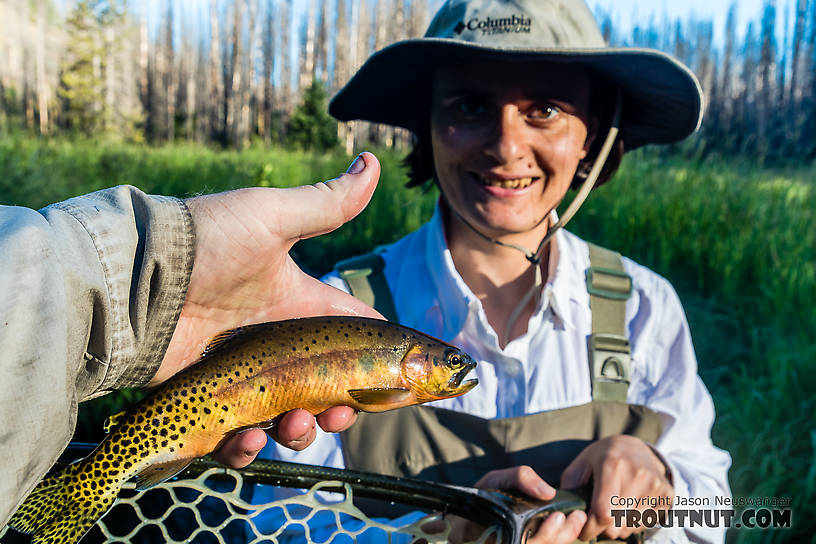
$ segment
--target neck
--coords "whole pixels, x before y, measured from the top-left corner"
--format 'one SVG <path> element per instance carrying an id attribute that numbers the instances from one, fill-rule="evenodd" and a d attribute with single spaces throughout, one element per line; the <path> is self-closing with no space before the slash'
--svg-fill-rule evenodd
<path id="1" fill-rule="evenodd" d="M 516 321 L 509 335 L 505 334 L 505 327 L 511 314 L 522 298 L 534 285 L 534 266 L 520 250 L 497 244 L 476 233 L 455 214 L 446 209 L 444 219 L 447 242 L 455 266 L 460 275 L 471 290 L 481 301 L 489 322 L 499 336 L 500 344 L 503 348 L 511 339 L 521 335 L 526 331 L 527 323 L 535 307 L 535 298 L 529 302 Z M 533 253 L 550 228 L 550 217 L 528 232 L 489 237 L 502 242 L 518 245 Z M 550 250 L 546 249 L 542 252 L 540 265 L 543 278 L 547 277 Z"/>

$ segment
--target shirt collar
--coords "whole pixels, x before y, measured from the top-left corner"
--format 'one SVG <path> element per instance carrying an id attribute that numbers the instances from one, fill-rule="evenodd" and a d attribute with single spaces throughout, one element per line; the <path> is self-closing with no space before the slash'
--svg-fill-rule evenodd
<path id="1" fill-rule="evenodd" d="M 478 310 L 482 305 L 455 268 L 445 237 L 441 210 L 438 202 L 426 232 L 426 260 L 432 280 L 435 285 L 440 312 L 445 316 L 443 328 L 443 338 L 453 338 L 462 330 L 470 312 Z M 542 296 L 536 311 L 542 311 L 548 308 L 569 328 L 574 328 L 574 322 L 569 311 L 571 301 L 582 303 L 582 293 L 587 298 L 582 280 L 585 267 L 582 263 L 589 257 L 580 258 L 580 254 L 576 255 L 580 250 L 563 229 L 559 229 L 549 244 L 549 256 L 547 277 L 542 292 Z M 557 213 L 553 210 L 551 218 L 552 225 L 558 221 Z"/>

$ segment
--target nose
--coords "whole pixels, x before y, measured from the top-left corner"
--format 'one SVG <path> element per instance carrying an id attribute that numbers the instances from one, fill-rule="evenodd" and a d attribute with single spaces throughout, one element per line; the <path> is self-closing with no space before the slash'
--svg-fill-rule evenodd
<path id="1" fill-rule="evenodd" d="M 511 104 L 505 104 L 500 108 L 495 130 L 495 136 L 491 143 L 485 147 L 484 153 L 499 164 L 507 164 L 523 158 L 524 154 L 526 133 L 526 123 L 518 108 Z"/>

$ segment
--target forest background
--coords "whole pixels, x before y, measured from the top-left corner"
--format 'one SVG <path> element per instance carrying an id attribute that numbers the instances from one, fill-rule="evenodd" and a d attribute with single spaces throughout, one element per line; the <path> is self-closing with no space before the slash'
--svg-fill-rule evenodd
<path id="1" fill-rule="evenodd" d="M 360 122 L 336 123 L 326 114 L 326 101 L 373 52 L 398 39 L 421 35 L 440 0 L 252 0 L 193 2 L 158 0 L 148 3 L 90 0 L 74 2 L 0 0 L 0 203 L 35 207 L 114 184 L 131 183 L 146 191 L 180 196 L 251 185 L 291 186 L 335 177 L 359 149 L 372 148 L 384 163 L 381 184 L 371 205 L 360 217 L 336 233 L 299 244 L 292 252 L 301 265 L 317 275 L 328 270 L 337 260 L 395 240 L 428 219 L 438 195 L 407 190 L 401 161 L 411 137 L 405 131 Z M 812 340 L 816 325 L 816 190 L 816 0 L 769 0 L 745 28 L 737 28 L 737 3 L 733 4 L 719 40 L 712 22 L 701 18 L 651 20 L 618 30 L 611 14 L 596 8 L 597 19 L 609 44 L 657 48 L 677 56 L 697 73 L 707 98 L 707 114 L 699 132 L 679 145 L 641 149 L 627 156 L 614 182 L 596 190 L 570 227 L 585 238 L 619 250 L 668 277 L 677 286 L 688 315 L 704 381 L 712 393 L 718 414 L 712 437 L 733 455 L 730 483 L 735 497 L 792 497 L 792 530 L 731 530 L 729 540 L 752 542 L 810 541 L 816 525 L 816 349 Z M 128 391 L 82 404 L 77 439 L 98 440 L 103 418 L 141 393 Z"/>

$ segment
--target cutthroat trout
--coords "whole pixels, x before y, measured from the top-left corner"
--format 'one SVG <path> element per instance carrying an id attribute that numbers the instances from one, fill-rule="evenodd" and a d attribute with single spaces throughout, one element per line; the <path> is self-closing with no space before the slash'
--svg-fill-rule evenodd
<path id="1" fill-rule="evenodd" d="M 411 329 L 376 319 L 344 317 L 320 317 L 259 324 L 225 332 L 212 340 L 199 362 L 179 373 L 130 409 L 111 417 L 106 427 L 109 433 L 92 454 L 40 482 L 8 523 L 15 530 L 34 534 L 32 543 L 74 543 L 111 507 L 123 483 L 136 475 L 138 490 L 149 488 L 177 474 L 196 458 L 209 453 L 235 431 L 256 427 L 269 427 L 276 416 L 300 407 L 317 414 L 335 405 L 348 405 L 362 411 L 377 412 L 462 395 L 477 385 L 477 380 L 463 380 L 476 363 L 459 349 Z"/>

